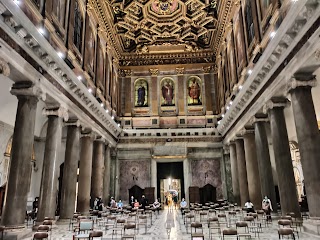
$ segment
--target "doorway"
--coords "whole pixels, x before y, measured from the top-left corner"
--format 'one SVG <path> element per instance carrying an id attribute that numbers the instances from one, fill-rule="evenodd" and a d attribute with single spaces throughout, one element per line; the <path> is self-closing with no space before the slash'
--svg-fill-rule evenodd
<path id="1" fill-rule="evenodd" d="M 171 194 L 171 196 L 177 195 L 178 201 L 185 197 L 184 185 L 183 166 L 183 162 L 165 162 L 167 163 L 158 162 L 157 165 L 157 198 L 160 198 L 160 201 L 165 204 L 167 199 L 164 197 L 169 195 L 167 194 Z"/>
<path id="2" fill-rule="evenodd" d="M 161 179 L 160 182 L 160 196 L 161 202 L 166 203 L 164 204 L 168 205 L 168 201 L 171 202 L 176 199 L 178 202 L 181 201 L 181 180 L 179 179 L 171 179 L 170 177 L 167 179 Z"/>

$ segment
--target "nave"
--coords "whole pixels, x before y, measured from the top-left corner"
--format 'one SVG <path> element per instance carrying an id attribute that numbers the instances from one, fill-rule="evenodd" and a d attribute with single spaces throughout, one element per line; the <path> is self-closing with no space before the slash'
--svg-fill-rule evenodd
<path id="1" fill-rule="evenodd" d="M 203 238 L 191 238 L 191 232 L 195 232 L 191 226 L 190 222 L 197 222 L 202 224 L 202 228 L 196 230 L 197 233 L 202 233 L 205 239 L 250 239 L 249 236 L 253 239 L 269 240 L 278 239 L 278 230 L 284 227 L 279 225 L 279 221 L 283 221 L 280 214 L 273 214 L 271 223 L 266 222 L 265 214 L 257 214 L 253 221 L 250 221 L 245 211 L 232 207 L 228 210 L 221 208 L 214 211 L 205 208 L 194 208 L 188 209 L 183 215 L 179 209 L 170 209 L 166 208 L 158 213 L 151 211 L 144 214 L 139 210 L 133 214 L 125 211 L 122 213 L 106 214 L 101 217 L 91 216 L 82 218 L 77 215 L 69 222 L 53 221 L 52 230 L 48 232 L 49 239 L 54 240 L 87 239 L 85 234 L 92 231 L 80 233 L 81 238 L 77 238 L 79 222 L 93 222 L 93 231 L 101 231 L 103 235 L 102 238 L 93 238 L 106 240 L 113 239 L 122 239 L 123 233 L 123 226 L 116 223 L 118 219 L 125 219 L 126 223 L 131 222 L 136 222 L 136 229 L 126 231 L 127 235 L 135 234 L 135 239 L 140 240 L 156 240 L 169 239 L 174 240 L 201 239 Z M 295 239 L 305 240 L 316 239 L 320 239 L 320 237 L 305 231 L 304 226 L 309 224 L 312 220 L 308 219 L 303 219 L 303 227 L 296 223 L 295 219 L 291 219 L 291 226 L 294 231 Z M 33 239 L 35 232 L 29 222 L 29 226 L 22 233 L 20 232 L 18 239 L 22 239 L 29 240 Z M 237 229 L 238 236 L 222 236 L 225 229 Z M 248 230 L 236 227 L 240 221 L 248 223 Z M 5 233 L 4 239 L 14 239 L 12 232 Z M 293 239 L 290 235 L 286 238 Z"/>

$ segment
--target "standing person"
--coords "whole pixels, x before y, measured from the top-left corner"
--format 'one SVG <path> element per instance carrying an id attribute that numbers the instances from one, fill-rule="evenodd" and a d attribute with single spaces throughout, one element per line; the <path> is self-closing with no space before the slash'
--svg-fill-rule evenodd
<path id="1" fill-rule="evenodd" d="M 177 194 L 174 193 L 173 196 L 173 201 L 175 209 L 177 208 L 178 198 Z"/>
<path id="2" fill-rule="evenodd" d="M 135 209 L 138 209 L 140 206 L 139 201 L 138 203 L 137 199 L 135 199 L 134 206 Z"/>
<path id="3" fill-rule="evenodd" d="M 184 212 L 184 211 L 187 207 L 187 203 L 183 197 L 180 203 L 180 209 L 183 216 Z"/>
<path id="4" fill-rule="evenodd" d="M 37 215 L 39 204 L 39 197 L 36 197 L 35 200 L 34 199 L 32 206 L 33 204 L 32 214 L 32 218 L 35 219 Z"/>
<path id="5" fill-rule="evenodd" d="M 273 211 L 271 201 L 267 196 L 265 196 L 262 202 L 262 208 L 265 212 L 266 213 L 267 221 L 272 221 L 271 216 L 271 211 Z"/>
<path id="6" fill-rule="evenodd" d="M 255 213 L 254 208 L 254 207 L 253 203 L 249 200 L 245 203 L 245 207 L 247 211 L 247 213 Z"/>

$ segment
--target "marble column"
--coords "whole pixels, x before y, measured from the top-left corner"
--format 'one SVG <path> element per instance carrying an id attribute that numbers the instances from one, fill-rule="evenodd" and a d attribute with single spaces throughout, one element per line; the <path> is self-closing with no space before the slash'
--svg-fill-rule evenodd
<path id="1" fill-rule="evenodd" d="M 104 203 L 108 203 L 110 199 L 110 183 L 111 167 L 111 163 L 110 148 L 111 146 L 106 145 L 105 148 L 105 156 L 104 163 L 105 169 L 103 181 L 103 196 L 102 198 Z"/>
<path id="2" fill-rule="evenodd" d="M 301 161 L 306 191 L 310 217 L 320 218 L 320 210 L 319 206 L 320 200 L 320 193 L 319 189 L 320 183 L 320 137 L 316 115 L 310 87 L 316 86 L 316 80 L 314 75 L 307 75 L 295 76 L 295 79 L 292 79 L 290 92 L 291 96 L 291 100 L 298 141 L 298 144 L 301 156 Z"/>
<path id="3" fill-rule="evenodd" d="M 46 216 L 54 220 L 55 215 L 57 203 L 58 181 L 59 170 L 58 161 L 62 138 L 62 117 L 66 118 L 67 111 L 61 107 L 59 108 L 44 110 L 44 114 L 48 116 L 47 131 L 44 154 L 42 175 L 41 182 L 39 202 L 39 210 L 37 216 L 37 223 L 41 223 Z"/>
<path id="4" fill-rule="evenodd" d="M 261 187 L 260 184 L 259 171 L 257 159 L 255 140 L 255 137 L 253 128 L 251 129 L 246 129 L 243 135 L 244 141 L 245 153 L 246 165 L 247 175 L 248 185 L 249 197 L 255 208 L 256 210 L 261 209 L 262 205 Z"/>
<path id="5" fill-rule="evenodd" d="M 97 139 L 94 141 L 93 152 L 92 168 L 91 185 L 91 196 L 92 198 L 101 197 L 102 199 L 103 193 L 103 188 L 104 168 L 104 157 L 105 151 L 104 153 L 105 144 L 103 139 Z"/>
<path id="6" fill-rule="evenodd" d="M 187 202 L 187 203 L 191 202 L 189 200 L 189 188 L 191 184 L 191 177 L 190 164 L 188 159 L 184 159 L 183 162 L 183 170 L 184 182 L 185 198 L 185 199 Z"/>
<path id="7" fill-rule="evenodd" d="M 275 191 L 275 186 L 274 186 L 272 170 L 270 158 L 268 141 L 265 126 L 266 117 L 262 118 L 256 117 L 254 122 L 255 132 L 255 138 L 257 157 L 260 178 L 261 190 L 262 197 L 267 196 L 271 201 L 274 212 L 277 212 L 276 196 Z"/>
<path id="8" fill-rule="evenodd" d="M 154 195 L 155 199 L 158 197 L 157 194 L 157 163 L 155 159 L 151 158 L 151 187 L 154 187 L 155 189 Z"/>
<path id="9" fill-rule="evenodd" d="M 68 219 L 72 218 L 75 211 L 76 190 L 77 180 L 78 163 L 80 159 L 80 125 L 78 120 L 77 122 L 73 122 L 67 123 L 67 136 L 65 154 L 65 158 L 63 174 L 61 195 L 60 206 L 60 219 Z"/>
<path id="10" fill-rule="evenodd" d="M 287 99 L 281 98 L 274 98 L 268 102 L 266 107 L 269 108 L 270 121 L 272 140 L 275 158 L 276 168 L 278 179 L 281 206 L 282 214 L 286 214 L 290 212 L 294 212 L 297 217 L 301 215 L 300 212 L 296 187 L 291 156 L 289 145 L 287 130 L 284 113 L 284 108 L 287 104 Z"/>
<path id="11" fill-rule="evenodd" d="M 92 172 L 92 166 L 93 144 L 93 135 L 91 131 L 87 131 L 82 134 L 80 144 L 81 144 L 80 159 L 79 171 L 78 190 L 77 211 L 84 215 L 89 213 L 90 205 L 91 178 Z"/>
<path id="12" fill-rule="evenodd" d="M 244 143 L 243 139 L 236 139 L 235 141 L 236 145 L 237 161 L 238 172 L 239 186 L 240 198 L 240 202 L 241 206 L 245 206 L 243 205 L 248 201 L 249 197 L 248 187 L 247 176 L 246 165 L 244 147 Z"/>
<path id="13" fill-rule="evenodd" d="M 230 147 L 230 153 L 231 171 L 232 181 L 232 185 L 234 200 L 237 204 L 240 204 L 240 198 L 239 183 L 238 174 L 237 159 L 236 146 L 234 141 L 231 141 L 230 144 L 229 149 Z"/>
<path id="14" fill-rule="evenodd" d="M 15 83 L 12 88 L 11 93 L 17 96 L 18 102 L 16 117 L 13 136 L 10 163 L 9 174 L 7 188 L 6 203 L 4 206 L 3 212 L 1 220 L 1 225 L 10 228 L 20 228 L 24 227 L 28 193 L 29 191 L 31 175 L 31 159 L 34 140 L 34 136 L 35 120 L 38 97 L 33 94 L 34 88 L 31 84 L 23 89 L 19 88 L 19 83 Z"/>

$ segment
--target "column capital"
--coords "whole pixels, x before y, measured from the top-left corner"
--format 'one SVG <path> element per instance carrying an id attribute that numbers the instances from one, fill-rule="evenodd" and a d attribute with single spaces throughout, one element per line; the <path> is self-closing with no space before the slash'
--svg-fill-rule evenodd
<path id="1" fill-rule="evenodd" d="M 268 115 L 266 114 L 257 114 L 255 115 L 251 118 L 249 122 L 253 125 L 254 124 L 258 122 L 268 122 L 270 121 Z"/>
<path id="2" fill-rule="evenodd" d="M 253 134 L 254 134 L 254 128 L 250 127 L 247 127 L 243 128 L 240 132 L 240 133 L 244 138 L 246 135 Z"/>
<path id="3" fill-rule="evenodd" d="M 69 121 L 65 122 L 65 124 L 63 125 L 68 126 L 73 126 L 80 127 L 81 126 L 81 122 L 78 120 L 69 119 Z"/>
<path id="4" fill-rule="evenodd" d="M 57 107 L 48 109 L 44 108 L 42 112 L 44 114 L 42 115 L 51 116 L 57 116 L 64 119 L 64 121 L 68 121 L 69 117 L 69 116 L 67 108 L 61 106 Z"/>
<path id="5" fill-rule="evenodd" d="M 105 143 L 105 139 L 101 136 L 100 135 L 96 135 L 94 141 L 96 142 L 100 142 Z"/>
<path id="6" fill-rule="evenodd" d="M 88 137 L 86 138 L 91 138 L 93 140 L 95 137 L 95 133 L 90 129 L 86 129 L 82 131 L 81 134 L 81 138 Z"/>
<path id="7" fill-rule="evenodd" d="M 0 74 L 4 74 L 3 75 L 8 77 L 10 74 L 10 69 L 9 65 L 4 59 L 0 57 Z"/>
<path id="8" fill-rule="evenodd" d="M 22 82 L 17 82 L 12 85 L 10 92 L 13 95 L 18 96 L 16 97 L 23 96 L 33 96 L 39 98 L 41 98 L 44 102 L 46 99 L 46 93 L 38 86 L 32 82 L 30 81 L 20 81 Z"/>
<path id="9" fill-rule="evenodd" d="M 263 109 L 263 113 L 265 113 L 265 115 L 268 111 L 269 110 L 276 108 L 284 108 L 290 106 L 290 103 L 287 98 L 283 97 L 273 97 L 275 98 L 271 98 L 264 106 Z"/>
<path id="10" fill-rule="evenodd" d="M 296 74 L 291 78 L 289 80 L 287 84 L 287 92 L 291 92 L 290 91 L 300 87 L 315 87 L 317 84 L 317 80 L 315 76 L 315 75 L 310 74 L 306 73 L 299 73 L 301 74 Z"/>
<path id="11" fill-rule="evenodd" d="M 225 154 L 229 154 L 230 152 L 229 145 L 225 144 L 224 146 L 223 144 L 223 153 Z"/>

